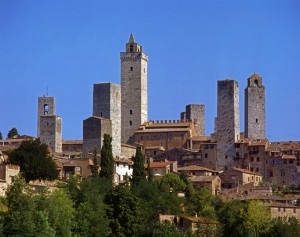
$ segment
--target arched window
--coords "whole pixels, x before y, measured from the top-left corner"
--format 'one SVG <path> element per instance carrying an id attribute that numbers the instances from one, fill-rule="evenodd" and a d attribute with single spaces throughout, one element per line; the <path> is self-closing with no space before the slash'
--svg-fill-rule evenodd
<path id="1" fill-rule="evenodd" d="M 133 45 L 130 45 L 130 52 L 133 52 Z"/>
<path id="2" fill-rule="evenodd" d="M 258 87 L 258 80 L 254 80 L 254 87 Z"/>
<path id="3" fill-rule="evenodd" d="M 44 115 L 48 115 L 49 111 L 49 107 L 48 104 L 44 104 Z"/>
<path id="4" fill-rule="evenodd" d="M 133 71 L 133 67 L 130 67 L 130 71 Z"/>

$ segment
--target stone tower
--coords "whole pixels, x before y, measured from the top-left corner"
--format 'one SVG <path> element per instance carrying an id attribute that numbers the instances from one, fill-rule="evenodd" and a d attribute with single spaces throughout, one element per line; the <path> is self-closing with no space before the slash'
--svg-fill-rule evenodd
<path id="1" fill-rule="evenodd" d="M 258 139 L 262 139 L 266 138 L 265 117 L 265 88 L 262 83 L 262 78 L 255 73 L 249 77 L 247 86 L 245 89 L 245 137 L 249 138 Z"/>
<path id="2" fill-rule="evenodd" d="M 217 112 L 217 161 L 218 169 L 224 170 L 225 166 L 230 166 L 235 155 L 235 151 L 234 144 L 239 139 L 240 133 L 240 127 L 239 104 L 239 95 L 238 82 L 233 80 L 224 80 L 222 81 L 218 81 L 218 87 Z"/>
<path id="3" fill-rule="evenodd" d="M 201 104 L 190 104 L 186 106 L 186 119 L 191 121 L 194 122 L 195 128 L 195 136 L 205 136 L 205 105 Z"/>
<path id="4" fill-rule="evenodd" d="M 37 137 L 40 137 L 40 117 L 46 115 L 54 115 L 56 114 L 56 110 L 55 97 L 52 97 L 44 96 L 42 97 L 38 97 L 38 116 L 37 133 Z"/>
<path id="5" fill-rule="evenodd" d="M 121 90 L 120 85 L 115 84 L 111 83 L 98 83 L 94 85 L 93 96 L 93 116 L 104 118 L 111 120 L 111 126 L 112 132 L 111 130 L 112 140 L 112 150 L 114 157 L 119 156 L 120 158 L 121 152 Z"/>
<path id="6" fill-rule="evenodd" d="M 55 98 L 53 97 L 44 96 L 42 97 L 38 97 L 38 137 L 40 138 L 41 142 L 47 144 L 53 153 L 61 153 L 62 151 L 62 118 L 56 115 L 55 104 Z"/>
<path id="7" fill-rule="evenodd" d="M 140 125 L 147 121 L 148 112 L 147 79 L 147 70 L 148 56 L 143 53 L 143 48 L 135 42 L 132 33 L 126 46 L 126 52 L 120 52 L 121 66 L 121 139 L 122 143 L 133 143 L 134 140 L 132 136 L 133 136 L 134 132 L 138 129 Z"/>

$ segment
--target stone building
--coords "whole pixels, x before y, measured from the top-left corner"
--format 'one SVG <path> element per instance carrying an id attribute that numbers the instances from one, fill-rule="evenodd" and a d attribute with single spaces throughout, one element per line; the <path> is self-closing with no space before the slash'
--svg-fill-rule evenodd
<path id="1" fill-rule="evenodd" d="M 205 136 L 205 105 L 203 104 L 190 104 L 186 106 L 186 110 L 185 114 L 186 116 L 186 120 L 194 122 L 195 132 L 195 136 Z"/>
<path id="2" fill-rule="evenodd" d="M 56 115 L 56 110 L 55 97 L 52 97 L 44 96 L 42 97 L 38 97 L 38 137 L 40 138 L 41 142 L 47 144 L 53 153 L 61 153 L 62 151 L 62 118 Z"/>
<path id="3" fill-rule="evenodd" d="M 5 193 L 9 185 L 11 185 L 13 182 L 14 177 L 18 175 L 20 172 L 20 167 L 15 165 L 7 164 L 0 164 L 0 196 L 5 196 Z"/>
<path id="4" fill-rule="evenodd" d="M 40 116 L 40 138 L 41 142 L 47 144 L 50 149 L 51 149 L 52 153 L 61 153 L 62 151 L 62 118 L 58 116 L 54 115 L 42 115 L 44 116 Z"/>
<path id="5" fill-rule="evenodd" d="M 103 142 L 104 136 L 104 134 L 108 134 L 111 135 L 112 133 L 112 124 L 111 120 L 104 118 L 93 116 L 88 118 L 83 121 L 83 156 L 86 157 L 89 153 L 93 153 L 96 150 L 98 154 L 100 154 Z"/>
<path id="6" fill-rule="evenodd" d="M 262 83 L 262 78 L 255 73 L 248 78 L 248 84 L 245 90 L 245 137 L 248 138 L 258 139 L 262 139 L 266 138 L 265 116 L 265 88 Z"/>
<path id="7" fill-rule="evenodd" d="M 94 85 L 93 96 L 93 116 L 105 118 L 111 120 L 112 128 L 112 151 L 114 157 L 118 156 L 119 158 L 121 155 L 121 90 L 120 85 L 115 84 L 111 83 L 98 83 Z"/>
<path id="8" fill-rule="evenodd" d="M 218 88 L 217 95 L 218 93 L 217 106 L 217 165 L 219 169 L 223 170 L 227 167 L 232 165 L 232 162 L 235 155 L 234 144 L 238 139 L 239 141 L 240 129 L 239 102 L 239 95 L 238 82 L 233 80 L 224 80 L 222 81 L 218 81 Z"/>
<path id="9" fill-rule="evenodd" d="M 135 143 L 142 145 L 144 151 L 150 147 L 163 147 L 164 150 L 169 150 L 173 148 L 191 148 L 191 139 L 195 133 L 194 128 L 194 123 L 190 121 L 168 120 L 163 121 L 158 121 L 154 122 L 154 121 L 147 122 L 141 125 L 134 133 L 134 139 Z"/>
<path id="10" fill-rule="evenodd" d="M 142 46 L 138 45 L 134 40 L 133 36 L 131 33 L 129 41 L 126 45 L 126 52 L 120 52 L 121 66 L 121 135 L 121 142 L 126 143 L 133 144 L 133 136 L 134 132 L 139 128 L 139 126 L 148 120 L 148 108 L 147 75 L 147 70 L 148 56 L 144 54 Z"/>

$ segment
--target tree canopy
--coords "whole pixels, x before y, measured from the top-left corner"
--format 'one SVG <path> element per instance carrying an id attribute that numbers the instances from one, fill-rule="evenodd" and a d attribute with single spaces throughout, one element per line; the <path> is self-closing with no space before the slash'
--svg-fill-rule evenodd
<path id="1" fill-rule="evenodd" d="M 141 182 L 146 181 L 146 173 L 144 163 L 144 158 L 142 154 L 141 147 L 139 146 L 137 146 L 136 150 L 136 154 L 134 158 L 133 156 L 133 166 L 132 183 L 133 185 L 137 185 Z"/>
<path id="2" fill-rule="evenodd" d="M 114 168 L 114 163 L 112 151 L 112 137 L 108 134 L 104 134 L 103 145 L 101 151 L 101 162 L 100 164 L 101 168 L 100 173 L 100 177 L 102 177 L 112 181 L 113 180 Z"/>
<path id="3" fill-rule="evenodd" d="M 15 136 L 19 136 L 18 130 L 16 128 L 13 128 L 8 132 L 7 137 L 8 139 L 13 138 Z"/>
<path id="4" fill-rule="evenodd" d="M 3 138 L 2 132 L 0 132 L 0 140 L 4 139 Z"/>
<path id="5" fill-rule="evenodd" d="M 51 181 L 57 179 L 59 173 L 56 164 L 52 158 L 49 154 L 48 147 L 46 144 L 42 144 L 39 139 L 34 140 L 26 140 L 21 143 L 20 147 L 10 152 L 9 155 L 8 163 L 12 164 L 19 165 L 21 174 L 27 182 L 34 180 L 49 180 Z"/>

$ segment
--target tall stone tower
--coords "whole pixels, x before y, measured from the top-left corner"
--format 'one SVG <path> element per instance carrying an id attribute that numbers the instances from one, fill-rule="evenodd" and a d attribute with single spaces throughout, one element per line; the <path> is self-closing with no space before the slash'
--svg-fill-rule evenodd
<path id="1" fill-rule="evenodd" d="M 38 97 L 38 137 L 40 138 L 41 142 L 47 144 L 53 153 L 61 153 L 62 151 L 62 118 L 56 115 L 55 106 L 55 98 L 53 97 L 44 96 L 42 97 Z"/>
<path id="2" fill-rule="evenodd" d="M 114 156 L 121 156 L 121 90 L 120 85 L 115 84 L 111 83 L 98 83 L 94 85 L 93 96 L 93 116 L 104 118 L 111 120 L 111 126 L 112 132 L 111 130 L 112 140 L 112 151 Z"/>
<path id="3" fill-rule="evenodd" d="M 218 85 L 217 114 L 217 163 L 219 169 L 224 170 L 226 166 L 230 166 L 235 155 L 234 143 L 239 140 L 240 132 L 240 127 L 239 104 L 239 95 L 238 82 L 233 80 L 225 80 L 221 81 L 218 81 Z"/>
<path id="4" fill-rule="evenodd" d="M 258 139 L 262 139 L 266 138 L 265 117 L 265 88 L 262 84 L 262 78 L 255 73 L 248 78 L 248 84 L 245 90 L 245 137 L 249 138 Z"/>
<path id="5" fill-rule="evenodd" d="M 193 121 L 195 126 L 195 136 L 205 136 L 205 105 L 203 104 L 190 104 L 186 106 L 186 119 L 189 120 Z"/>
<path id="6" fill-rule="evenodd" d="M 143 48 L 135 42 L 132 33 L 126 46 L 126 52 L 120 52 L 121 66 L 121 134 L 121 139 L 122 143 L 133 143 L 134 140 L 133 135 L 140 125 L 147 121 L 148 111 L 147 72 L 148 56 L 143 53 Z"/>
<path id="7" fill-rule="evenodd" d="M 37 137 L 40 137 L 40 118 L 41 116 L 50 115 L 54 115 L 56 114 L 56 110 L 55 97 L 43 96 L 42 97 L 38 97 L 38 116 L 37 133 Z"/>

